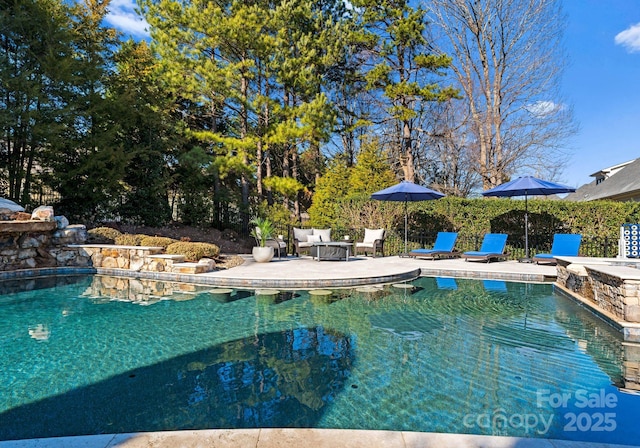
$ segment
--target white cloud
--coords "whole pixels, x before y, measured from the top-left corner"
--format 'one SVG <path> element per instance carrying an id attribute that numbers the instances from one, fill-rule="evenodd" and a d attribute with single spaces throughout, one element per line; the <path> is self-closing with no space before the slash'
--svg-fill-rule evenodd
<path id="1" fill-rule="evenodd" d="M 550 114 L 554 113 L 562 109 L 563 105 L 550 101 L 538 101 L 534 103 L 524 107 L 528 112 L 537 117 L 543 117 Z"/>
<path id="2" fill-rule="evenodd" d="M 624 47 L 631 53 L 636 52 L 640 52 L 640 23 L 631 26 L 627 29 L 621 32 L 615 36 L 615 43 Z"/>
<path id="3" fill-rule="evenodd" d="M 145 38 L 149 36 L 149 26 L 145 19 L 135 11 L 136 5 L 134 0 L 112 0 L 109 5 L 109 12 L 105 18 L 107 23 L 126 34 L 130 34 L 135 37 Z"/>

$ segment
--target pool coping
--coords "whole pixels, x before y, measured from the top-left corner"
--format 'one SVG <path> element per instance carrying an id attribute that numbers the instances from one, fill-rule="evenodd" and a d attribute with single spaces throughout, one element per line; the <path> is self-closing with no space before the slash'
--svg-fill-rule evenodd
<path id="1" fill-rule="evenodd" d="M 90 268 L 61 267 L 57 268 L 45 268 L 0 272 L 0 280 L 6 280 L 71 275 L 106 275 L 118 277 L 139 278 L 162 281 L 171 281 L 212 286 L 243 288 L 247 289 L 258 288 L 274 288 L 295 289 L 332 287 L 337 288 L 347 288 L 366 285 L 388 284 L 416 279 L 422 275 L 420 269 L 413 269 L 403 272 L 384 276 L 378 275 L 367 277 L 310 280 L 306 279 L 279 279 L 249 278 L 217 277 L 208 276 L 204 274 L 188 274 L 164 272 L 135 271 L 111 268 Z"/>
<path id="2" fill-rule="evenodd" d="M 114 434 L 5 441 L 0 441 L 0 448 L 135 448 L 162 447 L 171 448 L 204 447 L 229 448 L 235 447 L 280 448 L 311 446 L 315 448 L 334 448 L 338 447 L 365 448 L 383 446 L 387 448 L 413 448 L 444 447 L 467 448 L 505 448 L 510 447 L 529 448 L 631 448 L 639 445 L 621 445 L 605 443 L 519 437 L 401 431 L 328 429 L 264 428 L 265 429 L 211 430 L 193 430 Z"/>
<path id="3" fill-rule="evenodd" d="M 155 280 L 201 284 L 213 286 L 244 288 L 242 289 L 265 288 L 300 289 L 313 288 L 349 288 L 359 286 L 377 284 L 387 284 L 412 280 L 421 276 L 421 269 L 412 269 L 408 271 L 389 275 L 377 275 L 369 277 L 358 277 L 310 280 L 312 279 L 253 278 L 215 277 L 206 274 L 186 274 L 159 272 L 136 272 L 119 269 L 113 269 L 97 268 L 97 274 L 127 277 L 136 277 Z"/>
<path id="4" fill-rule="evenodd" d="M 359 259 L 347 262 L 313 261 L 304 258 L 290 257 L 268 263 L 256 263 L 248 256 L 242 265 L 229 269 L 197 274 L 166 272 L 140 271 L 112 268 L 76 267 L 49 267 L 0 272 L 0 280 L 7 280 L 34 277 L 95 274 L 178 282 L 245 289 L 266 288 L 299 289 L 324 288 L 348 288 L 376 284 L 386 284 L 409 281 L 422 276 L 494 279 L 535 283 L 550 283 L 556 280 L 555 270 L 534 265 L 524 266 L 518 263 L 505 262 L 497 263 L 468 263 L 457 260 L 428 261 L 412 258 L 390 257 Z"/>

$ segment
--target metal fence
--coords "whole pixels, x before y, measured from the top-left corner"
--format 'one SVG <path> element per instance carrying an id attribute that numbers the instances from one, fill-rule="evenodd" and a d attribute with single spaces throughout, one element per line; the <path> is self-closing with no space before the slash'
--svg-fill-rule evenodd
<path id="1" fill-rule="evenodd" d="M 593 257 L 616 257 L 618 254 L 618 239 L 594 237 L 583 237 L 581 243 L 579 255 Z M 507 251 L 510 259 L 517 259 L 525 257 L 525 244 L 523 240 L 523 235 L 509 235 L 507 242 Z M 472 236 L 459 236 L 456 245 L 456 249 L 461 252 L 473 250 L 478 250 L 482 242 L 483 235 L 474 235 Z M 529 255 L 532 256 L 538 253 L 549 253 L 551 249 L 552 238 L 538 238 L 534 236 L 529 239 Z M 409 239 L 413 245 L 411 248 L 420 247 L 431 247 L 435 241 L 436 234 L 430 234 L 428 235 L 409 235 Z"/>
<path id="2" fill-rule="evenodd" d="M 618 253 L 618 239 L 593 237 L 583 237 L 580 249 L 580 256 L 599 257 L 616 257 Z M 397 255 L 404 252 L 404 232 L 391 230 L 387 232 L 384 247 L 385 255 Z M 506 249 L 509 259 L 525 258 L 525 243 L 521 234 L 509 235 Z M 438 233 L 421 234 L 408 233 L 408 250 L 419 248 L 432 248 Z M 468 236 L 459 236 L 456 243 L 456 249 L 461 252 L 479 250 L 484 234 Z M 534 236 L 529 238 L 529 252 L 530 256 L 540 253 L 549 253 L 551 249 L 552 238 L 543 238 Z M 347 236 L 354 241 L 362 241 L 364 234 L 364 229 L 354 229 L 332 228 L 332 240 L 340 240 Z M 283 235 L 288 242 L 288 254 L 293 252 L 293 226 L 286 227 L 278 229 L 276 233 Z"/>

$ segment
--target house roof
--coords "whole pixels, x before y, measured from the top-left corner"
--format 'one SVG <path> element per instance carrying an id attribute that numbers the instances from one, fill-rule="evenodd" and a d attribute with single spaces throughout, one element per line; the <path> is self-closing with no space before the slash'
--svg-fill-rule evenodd
<path id="1" fill-rule="evenodd" d="M 581 201 L 587 201 L 608 199 L 622 201 L 631 199 L 640 196 L 640 158 L 629 163 L 621 169 L 603 180 L 599 182 L 595 180 L 578 188 L 575 192 L 568 195 L 564 200 Z M 597 172 L 600 173 L 606 170 Z"/>
<path id="2" fill-rule="evenodd" d="M 632 163 L 637 160 L 629 160 L 631 161 L 624 162 L 610 167 L 604 168 L 590 175 L 590 177 L 603 178 L 601 177 L 607 178 L 614 175 L 628 165 Z"/>

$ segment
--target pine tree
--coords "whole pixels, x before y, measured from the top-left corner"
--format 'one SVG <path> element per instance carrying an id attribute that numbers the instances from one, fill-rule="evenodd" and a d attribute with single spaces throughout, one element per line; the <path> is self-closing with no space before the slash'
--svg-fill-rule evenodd
<path id="1" fill-rule="evenodd" d="M 113 55 L 117 34 L 115 30 L 103 24 L 107 13 L 108 1 L 98 0 L 85 0 L 72 6 L 69 15 L 73 37 L 73 77 L 66 86 L 67 104 L 63 120 L 64 126 L 47 153 L 46 165 L 50 170 L 47 180 L 50 186 L 61 194 L 62 198 L 57 206 L 59 211 L 72 219 L 93 221 L 113 219 L 113 210 L 117 208 L 123 189 L 122 179 L 131 155 L 116 140 L 117 128 L 114 124 L 112 114 L 113 107 L 112 100 L 106 96 L 108 80 L 113 68 Z"/>
<path id="2" fill-rule="evenodd" d="M 155 60 L 146 41 L 136 42 L 130 40 L 122 43 L 115 56 L 117 72 L 109 81 L 108 97 L 112 100 L 112 120 L 117 131 L 114 142 L 128 153 L 128 161 L 123 175 L 124 191 L 117 211 L 123 221 L 141 225 L 160 226 L 171 220 L 168 196 L 169 183 L 168 156 L 175 140 L 169 108 L 171 104 L 171 98 L 162 94 L 154 76 Z"/>
<path id="3" fill-rule="evenodd" d="M 317 227 L 323 227 L 332 223 L 340 216 L 340 208 L 339 203 L 340 199 L 346 198 L 350 193 L 350 184 L 349 179 L 351 174 L 351 170 L 347 165 L 346 157 L 342 156 L 337 156 L 329 163 L 329 167 L 317 183 L 315 192 L 313 196 L 313 202 L 308 211 L 310 216 L 310 224 Z"/>
<path id="4" fill-rule="evenodd" d="M 55 144 L 56 137 L 63 129 L 66 109 L 69 101 L 68 87 L 73 75 L 73 38 L 68 8 L 58 0 L 17 0 L 10 2 L 5 2 L 0 10 L 0 167 L 6 180 L 3 195 L 25 205 L 29 204 L 32 184 L 39 181 L 35 170 L 44 170 L 43 159 L 45 150 Z"/>
<path id="5" fill-rule="evenodd" d="M 396 183 L 396 177 L 390 167 L 387 154 L 381 150 L 378 139 L 364 141 L 361 146 L 360 151 L 357 157 L 357 162 L 352 169 L 349 178 L 349 196 L 367 195 L 388 187 Z"/>
<path id="6" fill-rule="evenodd" d="M 364 39 L 368 41 L 370 58 L 365 76 L 369 89 L 380 93 L 385 102 L 387 116 L 395 122 L 392 127 L 396 129 L 397 152 L 405 180 L 414 181 L 415 175 L 414 154 L 417 149 L 414 144 L 416 129 L 416 121 L 420 116 L 423 103 L 434 101 L 445 101 L 457 96 L 457 91 L 450 87 L 442 87 L 432 80 L 451 64 L 451 59 L 443 54 L 433 54 L 429 52 L 429 46 L 425 35 L 426 29 L 425 11 L 420 7 L 413 7 L 408 0 L 354 0 L 352 4 L 362 12 L 362 25 L 366 31 Z"/>

